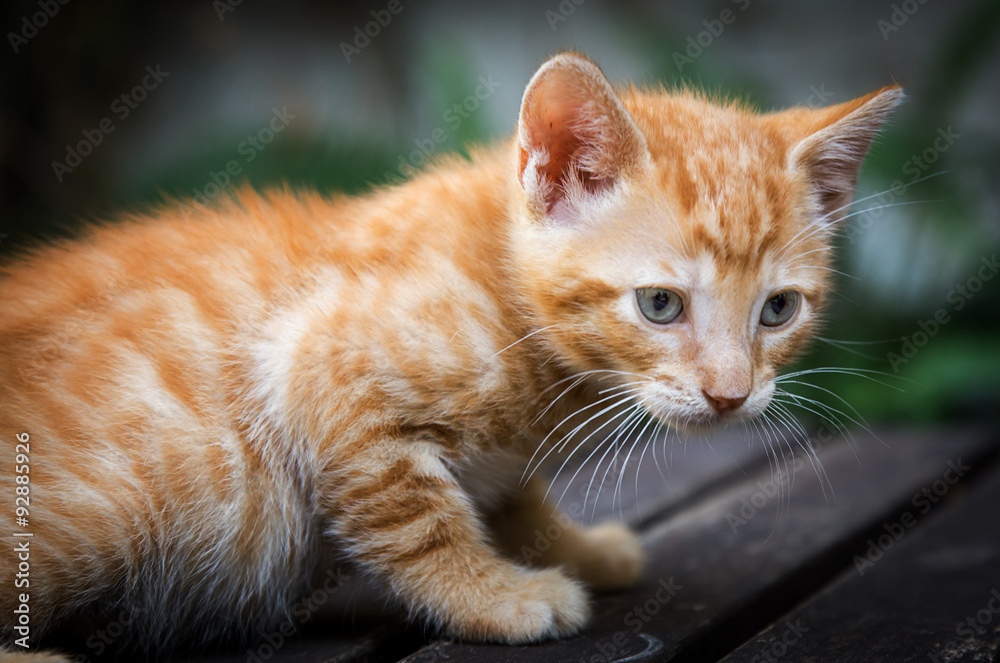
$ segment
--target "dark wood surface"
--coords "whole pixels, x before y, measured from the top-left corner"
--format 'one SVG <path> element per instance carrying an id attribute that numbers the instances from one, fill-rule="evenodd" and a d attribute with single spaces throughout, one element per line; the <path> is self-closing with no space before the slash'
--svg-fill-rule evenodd
<path id="1" fill-rule="evenodd" d="M 922 487 L 899 517 L 887 521 L 852 562 L 824 591 L 788 612 L 723 660 L 727 663 L 745 663 L 762 660 L 762 653 L 787 652 L 789 659 L 799 661 L 840 661 L 844 663 L 875 661 L 920 661 L 953 662 L 996 661 L 1000 658 L 1000 473 L 993 471 L 982 481 L 967 485 L 926 484 L 929 496 L 941 493 L 946 508 L 925 514 L 927 503 Z M 789 635 L 792 625 L 801 637 Z"/>
<path id="2" fill-rule="evenodd" d="M 1000 644 L 1000 456 L 994 427 L 923 431 L 884 431 L 878 437 L 856 432 L 853 441 L 821 433 L 813 438 L 818 457 L 811 459 L 801 451 L 775 463 L 738 433 L 647 452 L 640 467 L 635 456 L 625 468 L 613 468 L 598 499 L 584 497 L 595 465 L 585 466 L 568 485 L 575 469 L 559 473 L 552 490 L 567 511 L 584 522 L 622 516 L 641 532 L 649 561 L 641 581 L 633 590 L 594 597 L 594 623 L 578 637 L 523 647 L 469 644 L 432 639 L 419 625 L 408 625 L 378 604 L 311 621 L 298 636 L 266 639 L 219 655 L 182 659 L 188 663 L 277 662 L 281 663 L 491 661 L 564 663 L 646 661 L 997 661 Z M 364 605 L 364 587 L 349 596 Z"/>

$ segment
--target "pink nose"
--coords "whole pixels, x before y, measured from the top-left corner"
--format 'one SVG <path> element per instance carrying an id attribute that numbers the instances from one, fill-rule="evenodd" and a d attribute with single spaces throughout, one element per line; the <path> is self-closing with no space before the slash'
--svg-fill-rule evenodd
<path id="1" fill-rule="evenodd" d="M 718 413 L 722 413 L 734 410 L 744 403 L 747 397 L 746 395 L 733 398 L 718 396 L 713 396 L 703 389 L 703 394 L 708 402 Z"/>

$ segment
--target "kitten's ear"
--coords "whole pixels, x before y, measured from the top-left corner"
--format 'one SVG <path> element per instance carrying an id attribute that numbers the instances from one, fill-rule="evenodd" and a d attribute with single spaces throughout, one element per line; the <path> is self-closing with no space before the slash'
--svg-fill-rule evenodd
<path id="1" fill-rule="evenodd" d="M 807 135 L 794 146 L 790 153 L 791 167 L 805 175 L 812 185 L 823 217 L 834 223 L 843 217 L 852 199 L 859 171 L 870 145 L 883 121 L 905 96 L 900 86 L 890 86 L 854 100 L 817 111 L 795 112 L 795 120 L 811 119 L 804 123 Z"/>
<path id="2" fill-rule="evenodd" d="M 529 82 L 522 101 L 517 136 L 518 158 L 518 181 L 527 198 L 529 210 L 536 219 L 548 219 L 563 223 L 571 223 L 579 218 L 584 206 L 602 192 L 610 189 L 649 156 L 645 139 L 599 68 L 584 57 L 568 53 L 553 56 L 541 66 Z"/>

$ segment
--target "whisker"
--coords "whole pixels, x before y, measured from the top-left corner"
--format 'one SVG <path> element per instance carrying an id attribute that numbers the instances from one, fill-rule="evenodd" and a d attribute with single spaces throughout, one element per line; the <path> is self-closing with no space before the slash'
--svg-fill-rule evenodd
<path id="1" fill-rule="evenodd" d="M 885 194 L 890 192 L 893 188 L 889 188 L 854 200 L 827 213 L 819 218 L 824 219 L 842 210 L 857 204 Z M 949 170 L 943 170 L 922 177 L 912 181 L 908 186 L 922 182 L 952 172 Z"/>
<path id="2" fill-rule="evenodd" d="M 609 435 L 595 445 L 594 450 L 590 452 L 566 483 L 566 486 L 556 502 L 556 507 L 558 507 L 566 493 L 572 485 L 577 476 L 587 463 L 614 432 L 613 430 Z M 569 453 L 549 482 L 549 486 L 545 493 L 544 498 L 548 497 L 556 481 L 559 477 L 566 465 L 577 451 L 588 441 L 586 439 L 579 444 Z M 624 415 L 625 419 L 616 426 L 614 430 L 618 430 L 622 425 L 632 419 L 639 404 L 634 404 L 623 410 L 607 421 L 604 425 L 609 424 L 616 419 Z M 586 509 L 588 495 L 584 495 L 583 503 Z M 589 439 L 594 433 L 586 437 Z"/>
<path id="3" fill-rule="evenodd" d="M 614 415 L 594 430 L 589 433 L 582 441 L 578 443 L 568 455 L 561 465 L 559 469 L 555 474 L 550 482 L 549 488 L 545 493 L 544 497 L 548 496 L 554 482 L 568 462 L 578 450 L 584 446 L 589 440 L 601 430 L 615 420 L 636 408 L 639 407 L 639 403 L 633 403 L 620 413 Z M 574 435 L 581 427 L 577 427 L 569 436 Z M 605 412 L 611 408 L 607 408 L 595 417 Z M 613 407 L 618 407 L 622 403 L 616 403 Z M 631 398 L 626 398 L 625 403 L 631 401 Z M 566 448 L 564 443 L 563 448 Z M 589 421 L 584 423 L 589 423 Z"/>
<path id="4" fill-rule="evenodd" d="M 839 413 L 861 427 L 867 432 L 877 439 L 868 423 L 856 408 L 845 399 L 833 391 L 829 389 L 811 383 L 794 380 L 788 380 L 787 383 L 792 384 L 797 384 L 813 388 L 824 392 L 836 398 L 854 413 L 861 421 L 856 420 L 843 412 Z M 784 389 L 784 393 L 791 395 L 791 393 Z M 880 440 L 881 444 L 886 444 Z"/>
<path id="5" fill-rule="evenodd" d="M 650 381 L 656 381 L 652 378 L 638 374 L 629 372 L 606 369 L 596 369 L 575 374 L 559 381 L 551 385 L 541 392 L 539 396 L 543 395 L 552 389 L 570 380 L 575 380 L 570 386 L 565 389 L 538 414 L 532 422 L 534 426 L 555 404 L 559 400 L 574 388 L 586 380 L 586 376 L 597 375 L 599 380 L 612 375 L 625 375 L 638 377 L 646 379 Z"/>
<path id="6" fill-rule="evenodd" d="M 559 326 L 558 322 L 557 324 L 553 324 L 534 331 L 526 335 L 490 356 L 491 359 L 511 348 L 530 337 L 547 330 Z"/>
<path id="7" fill-rule="evenodd" d="M 875 356 L 864 353 L 849 347 L 845 347 L 840 343 L 836 341 L 816 336 L 818 337 L 814 337 L 816 340 L 848 353 L 870 360 L 879 360 Z"/>
<path id="8" fill-rule="evenodd" d="M 529 460 L 525 470 L 526 476 L 522 475 L 520 485 L 524 485 L 545 460 L 568 438 L 576 434 L 581 428 L 600 415 L 631 400 L 628 395 L 614 394 L 582 407 L 566 417 L 544 437 Z M 563 437 L 560 442 L 552 445 L 542 458 L 532 467 L 532 463 L 537 455 L 542 449 L 553 434 L 560 429 L 565 422 L 583 412 L 615 398 L 619 399 L 616 403 L 588 419 Z"/>
<path id="9" fill-rule="evenodd" d="M 874 345 L 891 343 L 895 343 L 899 341 L 899 338 L 871 341 L 852 341 L 840 339 L 832 339 L 825 337 L 821 337 L 817 336 L 818 339 L 845 345 Z"/>
<path id="10" fill-rule="evenodd" d="M 621 488 L 628 462 L 635 447 L 649 426 L 653 421 L 651 417 L 646 417 L 647 422 L 639 432 L 625 457 L 612 499 L 612 511 L 614 507 L 614 495 L 620 493 Z M 619 512 L 621 517 L 624 518 L 623 509 L 623 505 L 624 495 L 619 501 Z M 638 485 L 638 473 L 639 469 L 637 465 L 636 472 L 636 488 Z M 628 435 L 625 442 L 629 439 Z"/>
<path id="11" fill-rule="evenodd" d="M 633 403 L 630 407 L 618 414 L 615 418 L 619 417 L 623 415 L 627 415 L 611 432 L 603 438 L 579 465 L 576 470 L 570 478 L 566 486 L 556 502 L 557 507 L 576 478 L 590 460 L 608 440 L 630 422 L 641 410 L 641 403 Z M 587 490 L 584 494 L 584 512 L 589 498 L 590 489 L 589 485 Z M 607 453 L 607 450 L 598 462 L 598 467 Z M 552 486 L 552 483 L 550 483 L 549 489 L 546 493 L 546 497 Z M 579 444 L 573 452 L 580 448 Z M 610 444 L 608 450 L 614 447 Z"/>
<path id="12" fill-rule="evenodd" d="M 877 206 L 869 207 L 855 211 L 842 217 L 840 221 L 841 223 L 846 220 L 864 213 L 887 208 L 923 204 L 944 202 L 942 199 L 925 199 L 927 200 L 907 201 L 900 201 Z"/>
<path id="13" fill-rule="evenodd" d="M 613 386 L 602 390 L 598 392 L 598 395 L 602 395 L 609 392 L 614 390 L 619 389 L 630 387 L 637 385 L 647 383 L 653 380 L 646 380 L 629 382 Z"/>
<path id="14" fill-rule="evenodd" d="M 814 414 L 822 420 L 833 424 L 839 433 L 854 443 L 854 437 L 847 428 L 843 424 L 832 409 L 819 402 L 788 392 L 784 392 L 784 396 L 794 399 L 790 401 L 786 400 L 777 400 L 777 402 L 795 406 Z M 828 414 L 822 412 L 803 404 L 804 402 L 813 404 L 825 410 Z"/>
<path id="15" fill-rule="evenodd" d="M 829 504 L 832 497 L 835 501 L 835 496 L 833 487 L 818 455 L 809 438 L 796 438 L 797 444 L 806 454 L 817 478 L 820 482 L 820 487 L 825 499 Z M 781 404 L 772 400 L 776 408 Z M 829 487 L 829 495 L 827 492 L 827 487 Z"/>
<path id="16" fill-rule="evenodd" d="M 618 442 L 622 435 L 635 426 L 641 421 L 643 412 L 637 411 L 635 416 L 630 422 L 628 427 L 623 427 L 612 443 L 598 461 L 588 485 L 586 493 L 589 496 L 594 481 L 604 459 L 613 450 L 617 450 Z M 597 504 L 605 481 L 610 470 L 616 460 L 616 456 L 613 456 L 610 460 L 600 483 L 595 494 L 591 516 L 592 521 L 596 516 Z"/>
<path id="17" fill-rule="evenodd" d="M 913 380 L 881 371 L 870 369 L 838 367 L 821 367 L 819 368 L 807 369 L 775 377 L 772 381 L 779 383 L 787 380 L 790 378 L 813 374 L 843 374 L 866 379 L 877 383 L 905 394 L 905 390 L 872 377 L 872 375 L 878 375 L 892 378 L 916 384 Z"/>
<path id="18" fill-rule="evenodd" d="M 863 213 L 889 207 L 937 202 L 941 200 L 900 201 L 869 207 L 852 212 L 840 218 L 837 226 L 833 226 L 827 221 L 832 215 L 842 210 L 870 199 L 887 193 L 889 189 L 853 201 L 809 222 L 786 242 L 776 255 L 781 258 L 790 250 L 816 234 L 822 232 L 833 234 L 841 232 L 847 227 L 843 221 Z M 949 171 L 943 171 L 921 179 L 927 179 Z M 917 179 L 914 183 L 921 181 Z"/>
<path id="19" fill-rule="evenodd" d="M 774 428 L 775 436 L 781 435 L 781 441 L 784 446 L 778 446 L 781 456 L 782 468 L 779 468 L 776 480 L 781 487 L 783 477 L 790 476 L 790 472 L 787 458 L 785 454 L 785 447 L 791 453 L 794 461 L 794 453 L 786 435 L 781 430 L 776 423 L 771 422 Z M 790 426 L 777 412 L 770 412 L 785 428 L 790 433 L 795 437 Z M 779 514 L 782 499 L 779 496 Z"/>
<path id="20" fill-rule="evenodd" d="M 635 476 L 635 483 L 634 487 L 636 503 L 640 518 L 641 520 L 641 501 L 638 488 L 639 484 L 639 475 L 642 465 L 643 460 L 648 450 L 651 443 L 654 444 L 654 452 L 653 456 L 655 464 L 655 440 L 661 422 L 657 420 L 652 432 L 646 440 L 637 462 Z M 640 437 L 645 433 L 645 429 L 640 433 Z M 650 417 L 651 422 L 656 419 Z"/>

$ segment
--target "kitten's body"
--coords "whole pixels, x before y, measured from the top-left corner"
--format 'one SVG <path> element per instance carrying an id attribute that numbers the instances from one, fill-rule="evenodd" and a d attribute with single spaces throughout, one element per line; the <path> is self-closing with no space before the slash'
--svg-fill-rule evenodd
<path id="1" fill-rule="evenodd" d="M 30 433 L 31 610 L 34 633 L 103 602 L 133 610 L 140 638 L 154 649 L 175 639 L 267 628 L 337 555 L 384 582 L 404 606 L 462 637 L 520 642 L 574 632 L 588 615 L 583 588 L 558 569 L 530 570 L 504 558 L 554 518 L 536 483 L 517 487 L 528 458 L 567 415 L 597 400 L 596 389 L 643 379 L 645 409 L 676 426 L 754 414 L 767 405 L 769 378 L 803 341 L 812 323 L 804 320 L 779 343 L 747 337 L 745 317 L 778 274 L 801 291 L 814 315 L 826 288 L 828 233 L 801 232 L 831 205 L 805 174 L 789 167 L 790 153 L 804 140 L 877 96 L 828 112 L 792 111 L 781 120 L 714 105 L 696 96 L 626 91 L 616 107 L 587 62 L 564 54 L 529 86 L 516 141 L 467 161 L 449 159 L 403 186 L 354 199 L 244 191 L 210 209 L 178 205 L 150 217 L 96 230 L 83 240 L 38 251 L 6 268 L 0 324 L 0 434 L 11 458 L 17 433 Z M 636 538 L 617 526 L 570 530 L 539 558 L 598 588 L 624 586 L 636 579 L 642 559 Z M 633 288 L 662 283 L 665 275 L 689 282 L 690 339 L 632 319 Z M 596 371 L 531 423 L 564 388 L 551 386 L 585 371 Z M 5 579 L 0 609 L 9 616 L 20 600 Z M 796 263 L 779 254 L 788 245 L 812 259 Z M 15 559 L 2 555 L 0 578 L 13 577 Z M 17 531 L 9 508 L 0 514 L 0 527 Z M 867 121 L 876 124 L 892 104 L 885 100 Z M 575 103 L 576 88 L 594 104 Z M 700 291 L 718 304 L 697 304 Z M 0 479 L 9 495 L 13 475 Z"/>

